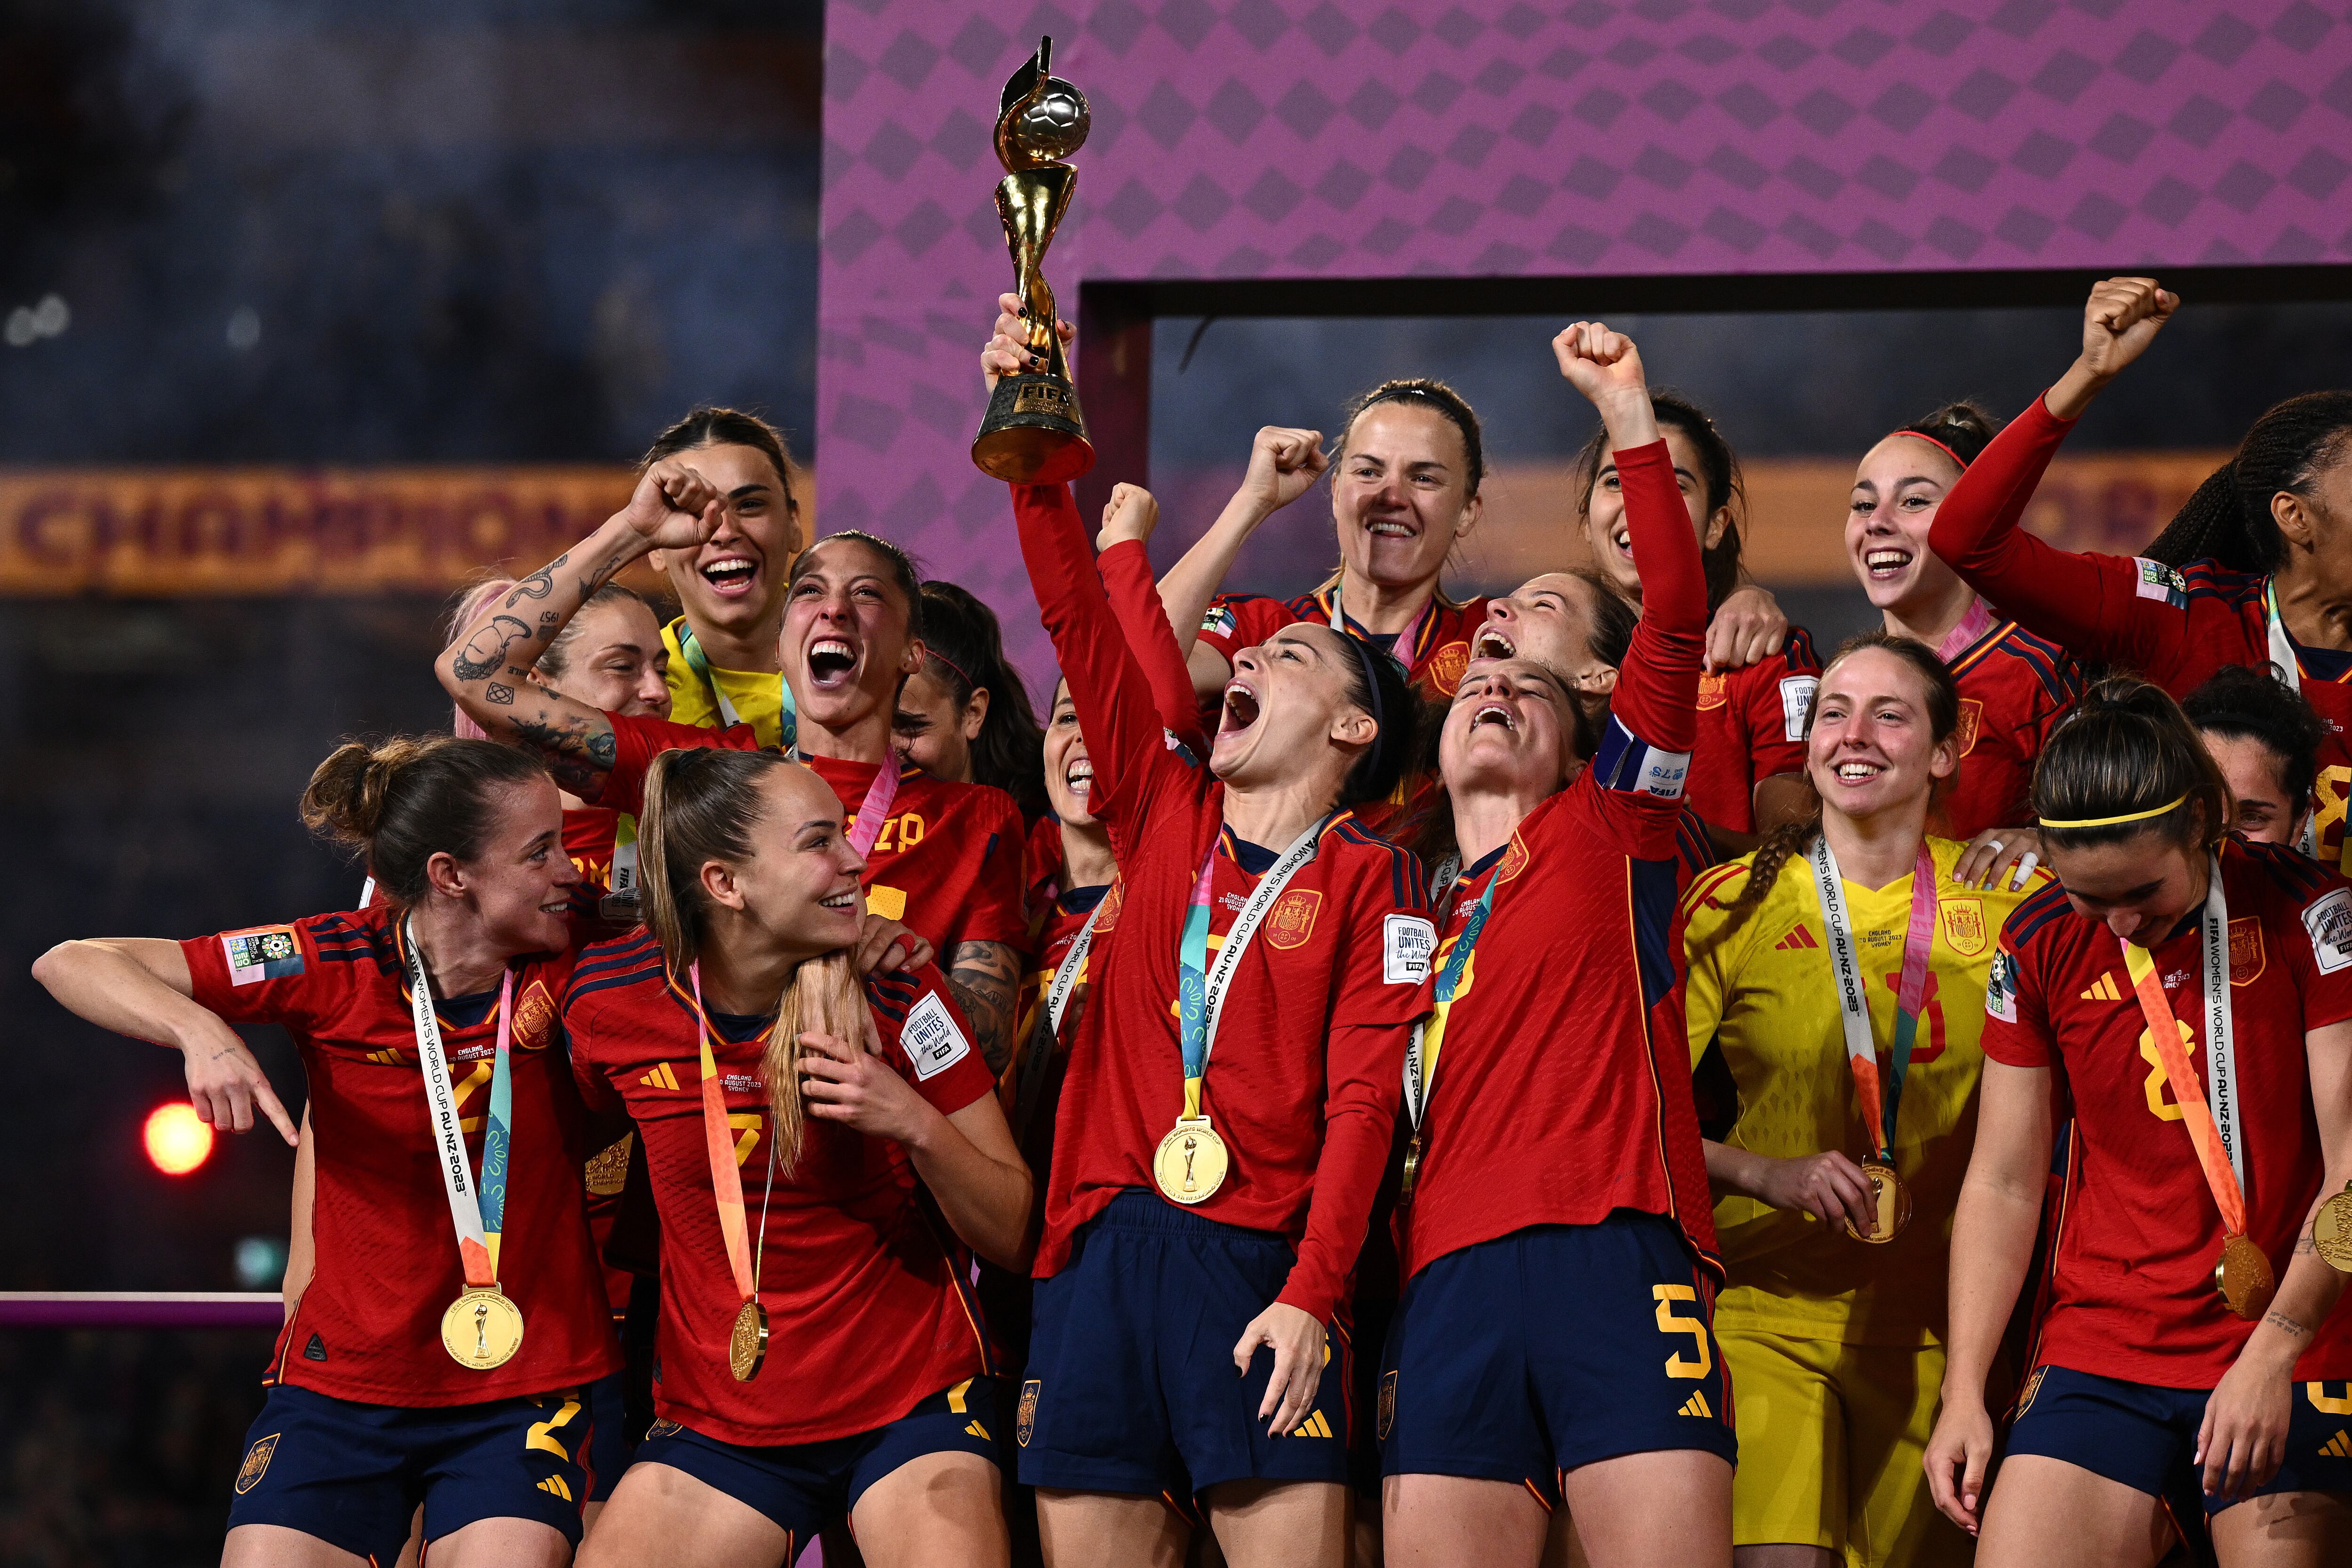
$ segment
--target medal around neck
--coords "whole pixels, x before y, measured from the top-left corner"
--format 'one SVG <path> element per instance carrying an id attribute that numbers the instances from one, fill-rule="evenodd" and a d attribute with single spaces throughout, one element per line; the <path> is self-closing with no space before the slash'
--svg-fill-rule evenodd
<path id="1" fill-rule="evenodd" d="M 2226 1237 L 2214 1270 L 2215 1286 L 2230 1311 L 2241 1320 L 2253 1321 L 2262 1317 L 2275 1295 L 2275 1279 L 2270 1261 L 2260 1247 L 2245 1235 L 2232 1233 Z"/>
<path id="2" fill-rule="evenodd" d="M 449 1354 L 461 1365 L 478 1371 L 489 1371 L 505 1364 L 520 1350 L 525 1326 L 519 1307 L 494 1284 L 468 1287 L 445 1312 L 441 1324 L 441 1339 Z"/>
<path id="3" fill-rule="evenodd" d="M 1819 834 L 1810 853 L 1852 1074 L 1874 1152 L 1860 1164 L 1873 1195 L 1874 1220 L 1867 1232 L 1846 1221 L 1845 1234 L 1871 1245 L 1885 1245 L 1899 1236 L 1912 1218 L 1913 1199 L 1896 1167 L 1894 1154 L 1899 1106 L 1914 1050 L 1937 916 L 1935 866 L 1930 845 L 1923 839 L 1915 856 L 1893 1040 L 1882 1055 L 1875 1039 L 1856 941 L 1845 904 L 1842 874 L 1826 834 Z"/>
<path id="4" fill-rule="evenodd" d="M 2321 1205 L 2313 1223 L 2312 1235 L 2315 1249 L 2325 1260 L 2340 1272 L 2352 1273 L 2352 1184 L 2347 1184 L 2346 1189 L 2332 1196 Z"/>
<path id="5" fill-rule="evenodd" d="M 1172 1202 L 1188 1206 L 1205 1201 L 1221 1187 L 1229 1168 L 1229 1150 L 1206 1116 L 1182 1116 L 1160 1142 L 1153 1160 L 1154 1177 L 1161 1193 Z"/>
<path id="6" fill-rule="evenodd" d="M 730 1370 L 738 1382 L 749 1382 L 757 1375 L 763 1362 L 770 1337 L 769 1316 L 763 1304 L 755 1297 L 742 1301 L 730 1331 L 729 1350 Z"/>
<path id="7" fill-rule="evenodd" d="M 1856 1229 L 1849 1220 L 1845 1228 L 1848 1234 L 1860 1241 L 1879 1246 L 1893 1241 L 1904 1229 L 1912 1218 L 1913 1204 L 1907 1186 L 1893 1166 L 1873 1160 L 1863 1163 L 1861 1169 L 1871 1188 L 1875 1216 L 1872 1228 L 1866 1231 Z"/>

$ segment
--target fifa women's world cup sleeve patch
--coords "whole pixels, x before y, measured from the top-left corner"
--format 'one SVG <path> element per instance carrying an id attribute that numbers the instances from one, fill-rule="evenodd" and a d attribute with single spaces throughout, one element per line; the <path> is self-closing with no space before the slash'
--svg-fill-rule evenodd
<path id="1" fill-rule="evenodd" d="M 1591 764 L 1597 784 L 1608 789 L 1646 795 L 1661 800 L 1680 800 L 1685 795 L 1692 754 L 1668 752 L 1639 739 L 1612 713 Z"/>
<path id="2" fill-rule="evenodd" d="M 2135 558 L 2134 564 L 2137 571 L 2136 592 L 2137 597 L 2165 603 L 2176 609 L 2186 608 L 2189 589 L 2186 579 L 2179 570 L 2166 564 L 2143 558 Z"/>
<path id="3" fill-rule="evenodd" d="M 2014 954 L 2005 948 L 1997 952 L 1990 970 L 1986 1003 L 1987 1016 L 2013 1026 L 2018 1022 L 2017 1001 L 2017 961 Z"/>
<path id="4" fill-rule="evenodd" d="M 2312 944 L 2316 967 L 2321 974 L 2333 974 L 2352 966 L 2352 889 L 2338 887 L 2328 892 L 2304 909 L 2302 917 Z"/>
<path id="5" fill-rule="evenodd" d="M 1819 676 L 1810 674 L 1784 676 L 1778 684 L 1783 716 L 1784 740 L 1793 743 L 1803 740 L 1811 705 L 1820 685 Z"/>
<path id="6" fill-rule="evenodd" d="M 908 1013 L 901 1032 L 901 1043 L 919 1081 L 929 1080 L 970 1055 L 971 1044 L 938 991 L 928 992 Z"/>
<path id="7" fill-rule="evenodd" d="M 1402 913 L 1390 913 L 1383 916 L 1383 977 L 1385 983 L 1418 986 L 1426 980 L 1435 941 L 1433 924 L 1426 917 Z"/>
<path id="8" fill-rule="evenodd" d="M 1228 637 L 1234 635 L 1237 630 L 1237 617 L 1230 604 L 1221 601 L 1214 601 L 1207 608 L 1199 631 L 1216 636 Z"/>
<path id="9" fill-rule="evenodd" d="M 292 925 L 272 925 L 224 934 L 221 938 L 230 986 L 238 987 L 303 975 L 305 965 L 299 935 Z"/>

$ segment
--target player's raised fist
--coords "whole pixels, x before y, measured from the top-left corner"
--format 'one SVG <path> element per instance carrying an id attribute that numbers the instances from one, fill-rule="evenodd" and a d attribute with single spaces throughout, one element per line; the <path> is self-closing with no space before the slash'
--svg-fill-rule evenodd
<path id="1" fill-rule="evenodd" d="M 1122 482 L 1116 486 L 1104 509 L 1097 543 L 1098 551 L 1128 540 L 1148 541 L 1156 528 L 1160 510 L 1156 497 L 1140 486 Z"/>
<path id="2" fill-rule="evenodd" d="M 724 497 L 693 467 L 675 458 L 667 458 L 651 465 L 641 477 L 620 517 L 654 549 L 692 549 L 708 540 L 719 527 L 724 509 Z"/>
<path id="3" fill-rule="evenodd" d="M 1582 321 L 1571 324 L 1553 338 L 1552 347 L 1562 375 L 1588 398 L 1597 402 L 1612 394 L 1645 391 L 1646 382 L 1639 353 L 1632 340 L 1599 322 Z"/>
<path id="4" fill-rule="evenodd" d="M 1268 426 L 1260 429 L 1254 439 L 1248 465 L 1241 490 L 1266 512 L 1278 509 L 1301 497 L 1327 470 L 1329 459 L 1322 447 L 1320 432 L 1308 429 Z"/>
<path id="5" fill-rule="evenodd" d="M 2119 277 L 2104 279 L 2094 287 L 2085 308 L 2081 360 L 2084 369 L 2100 377 L 2112 377 L 2141 355 L 2178 307 L 2179 297 L 2162 289 L 2156 279 L 2138 277 Z"/>

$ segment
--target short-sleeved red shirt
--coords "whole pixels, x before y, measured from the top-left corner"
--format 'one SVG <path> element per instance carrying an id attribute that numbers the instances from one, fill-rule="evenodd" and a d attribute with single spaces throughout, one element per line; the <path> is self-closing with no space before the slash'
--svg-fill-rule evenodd
<path id="1" fill-rule="evenodd" d="M 2006 921 L 1992 972 L 1983 1048 L 1994 1062 L 2050 1070 L 2074 1111 L 2074 1131 L 2037 1360 L 2095 1375 L 2168 1387 L 2212 1388 L 2227 1370 L 2254 1327 L 2228 1312 L 2212 1281 L 2224 1235 L 2219 1210 L 2154 1050 L 2119 942 L 2104 925 L 2074 915 L 2056 883 L 2019 905 Z M 2352 886 L 2290 850 L 2231 839 L 2221 851 L 2230 920 L 2232 1034 L 2245 1151 L 2248 1229 L 2283 1279 L 2325 1166 L 2307 1079 L 2305 1031 L 2352 1018 Z M 2190 1059 L 2208 1085 L 2199 928 L 2195 912 L 2150 952 L 2179 1024 L 2191 1030 Z M 2352 1376 L 2352 1312 L 2336 1311 L 2296 1362 L 2297 1380 Z"/>
<path id="2" fill-rule="evenodd" d="M 1701 674 L 1697 702 L 1697 737 L 1689 779 L 1689 805 L 1706 822 L 1741 834 L 1754 833 L 1753 791 L 1757 781 L 1780 774 L 1801 771 L 1805 762 L 1804 727 L 1822 670 L 1809 633 L 1802 627 L 1791 627 L 1780 652 L 1737 670 Z"/>
<path id="3" fill-rule="evenodd" d="M 957 945 L 976 940 L 1024 946 L 1024 850 L 1026 834 L 1017 806 L 1007 793 L 991 787 L 942 781 L 909 764 L 901 767 L 898 790 L 870 853 L 865 883 L 869 910 L 903 923 L 932 944 L 941 963 L 950 963 Z M 616 739 L 616 755 L 598 800 L 601 805 L 634 813 L 640 809 L 646 769 L 660 751 L 681 748 L 760 749 L 751 726 L 715 729 L 641 716 L 608 714 Z M 833 788 L 853 818 L 878 770 L 877 765 L 817 757 L 805 759 Z"/>
<path id="4" fill-rule="evenodd" d="M 450 1406 L 544 1392 L 591 1382 L 620 1364 L 584 1213 L 583 1171 L 590 1140 L 564 1058 L 557 1010 L 574 955 L 527 955 L 513 963 L 510 1161 L 499 1268 L 500 1286 L 520 1310 L 526 1329 L 520 1351 L 501 1367 L 481 1373 L 458 1365 L 441 1345 L 441 1314 L 467 1286 L 427 1108 L 394 912 L 382 908 L 323 915 L 183 941 L 195 1001 L 231 1022 L 280 1024 L 292 1038 L 307 1071 L 315 1151 L 315 1270 L 277 1345 L 270 1379 L 343 1399 L 405 1406 Z M 496 997 L 436 1002 L 471 1167 L 478 1172 L 498 1024 Z"/>
<path id="5" fill-rule="evenodd" d="M 1964 841 L 1987 829 L 2031 825 L 2034 820 L 2028 800 L 2033 767 L 2051 728 L 2082 694 L 2084 682 L 2080 668 L 2063 650 L 2008 622 L 1995 627 L 1950 663 L 1960 697 L 1958 737 L 1961 751 L 1958 772 L 1938 803 L 1945 836 Z"/>
<path id="6" fill-rule="evenodd" d="M 968 1280 L 969 1256 L 921 1207 L 913 1166 L 901 1145 L 811 1119 L 796 1168 L 776 1174 L 768 1207 L 759 1293 L 771 1316 L 767 1363 L 751 1383 L 737 1382 L 729 1368 L 728 1342 L 740 1302 L 718 1218 L 704 1129 L 698 1029 L 692 997 L 667 977 L 657 943 L 642 931 L 584 951 L 562 1013 L 581 1091 L 593 1109 L 626 1112 L 639 1130 L 660 1223 L 661 1310 L 655 1395 L 658 1414 L 723 1441 L 761 1446 L 818 1442 L 874 1430 L 941 1389 L 992 1369 Z M 992 1092 L 992 1078 L 937 971 L 873 976 L 866 987 L 887 1061 L 930 1103 L 950 1115 Z M 772 1119 L 760 1071 L 765 1021 L 718 1019 L 714 1045 L 755 1246 L 767 1179 Z"/>

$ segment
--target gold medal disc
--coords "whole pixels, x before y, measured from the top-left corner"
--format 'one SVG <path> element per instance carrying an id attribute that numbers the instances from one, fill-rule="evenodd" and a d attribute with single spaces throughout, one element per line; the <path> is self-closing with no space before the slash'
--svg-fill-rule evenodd
<path id="1" fill-rule="evenodd" d="M 1423 1154 L 1423 1145 L 1420 1133 L 1415 1133 L 1409 1141 L 1403 1158 L 1398 1200 L 1400 1207 L 1410 1204 L 1417 1183 L 1418 1172 Z"/>
<path id="2" fill-rule="evenodd" d="M 1846 1226 L 1847 1234 L 1873 1246 L 1891 1242 L 1906 1227 L 1912 1216 L 1912 1200 L 1906 1185 L 1893 1166 L 1874 1160 L 1864 1162 L 1861 1168 L 1871 1187 L 1874 1205 L 1875 1225 L 1868 1234 L 1855 1229 L 1850 1221 Z"/>
<path id="3" fill-rule="evenodd" d="M 2312 1233 L 2315 1249 L 2326 1261 L 2339 1271 L 2352 1273 L 2352 1184 L 2343 1190 L 2321 1204 L 2314 1221 Z"/>
<path id="4" fill-rule="evenodd" d="M 494 1285 L 469 1287 L 444 1312 L 440 1333 L 446 1349 L 459 1364 L 480 1372 L 495 1369 L 512 1358 L 522 1342 L 524 1326 L 520 1310 Z"/>
<path id="5" fill-rule="evenodd" d="M 1190 1206 L 1204 1201 L 1217 1191 L 1228 1172 L 1229 1157 L 1227 1147 L 1206 1116 L 1192 1118 L 1181 1117 L 1160 1144 L 1153 1160 L 1155 1178 L 1161 1193 L 1172 1202 Z"/>
<path id="6" fill-rule="evenodd" d="M 2259 1247 L 2244 1235 L 2227 1235 L 2214 1270 L 2215 1286 L 2234 1315 L 2244 1321 L 2259 1320 L 2275 1295 L 2275 1281 L 2270 1260 Z"/>
<path id="7" fill-rule="evenodd" d="M 763 1305 L 754 1297 L 743 1301 L 732 1325 L 729 1351 L 730 1371 L 738 1382 L 748 1382 L 756 1376 L 762 1364 L 769 1339 L 769 1318 Z"/>

